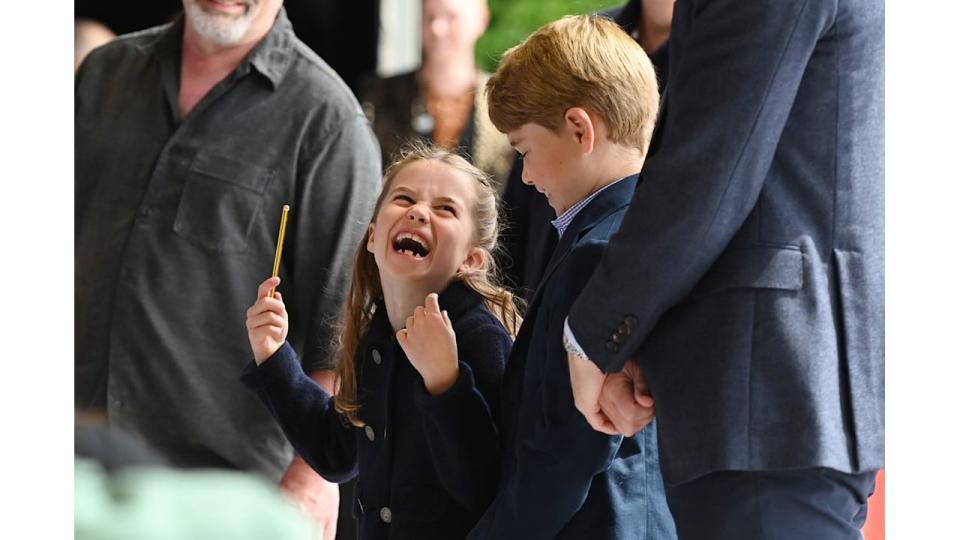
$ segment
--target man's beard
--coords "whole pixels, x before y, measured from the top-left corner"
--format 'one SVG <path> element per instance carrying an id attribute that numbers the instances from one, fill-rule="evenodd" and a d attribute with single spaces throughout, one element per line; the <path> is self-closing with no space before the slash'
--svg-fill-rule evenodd
<path id="1" fill-rule="evenodd" d="M 246 12 L 238 17 L 232 17 L 225 15 L 212 14 L 204 10 L 199 4 L 199 0 L 185 2 L 185 13 L 193 30 L 202 37 L 219 45 L 233 45 L 242 40 L 252 25 L 252 10 L 254 1 L 246 0 Z"/>

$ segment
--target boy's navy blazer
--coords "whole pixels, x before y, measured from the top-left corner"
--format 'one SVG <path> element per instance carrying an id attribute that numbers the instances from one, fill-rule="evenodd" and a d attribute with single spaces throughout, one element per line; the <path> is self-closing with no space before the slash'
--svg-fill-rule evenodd
<path id="1" fill-rule="evenodd" d="M 458 281 L 451 284 L 439 295 L 439 305 L 449 314 L 457 339 L 461 375 L 452 387 L 438 397 L 427 394 L 421 378 L 400 348 L 381 302 L 355 354 L 360 418 L 366 424 L 362 429 L 346 424 L 345 418 L 335 411 L 332 398 L 303 372 L 292 348 L 287 343 L 259 367 L 250 362 L 241 378 L 245 384 L 256 392 L 283 429 L 300 456 L 329 481 L 343 482 L 359 473 L 353 507 L 361 540 L 402 538 L 435 539 L 464 538 L 492 499 L 497 485 L 500 460 L 498 433 L 495 422 L 504 366 L 511 344 L 510 336 L 474 291 Z"/>
<path id="2" fill-rule="evenodd" d="M 469 538 L 501 539 L 568 538 L 676 538 L 664 497 L 657 456 L 654 424 L 632 438 L 612 437 L 593 430 L 574 406 L 565 351 L 561 341 L 563 324 L 567 311 L 591 275 L 611 235 L 618 229 L 639 178 L 634 174 L 603 190 L 574 217 L 561 239 L 532 298 L 504 374 L 501 427 L 504 454 L 500 488 L 494 502 Z"/>

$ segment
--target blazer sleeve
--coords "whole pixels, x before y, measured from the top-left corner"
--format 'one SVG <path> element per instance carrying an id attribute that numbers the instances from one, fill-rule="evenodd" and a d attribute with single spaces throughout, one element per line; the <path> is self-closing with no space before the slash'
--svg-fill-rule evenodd
<path id="1" fill-rule="evenodd" d="M 677 4 L 674 23 L 677 40 L 671 39 L 671 55 L 679 52 L 678 61 L 672 63 L 660 121 L 657 150 L 647 160 L 629 211 L 593 276 L 570 311 L 569 323 L 577 341 L 589 356 L 604 372 L 618 371 L 667 309 L 683 300 L 726 247 L 756 204 L 809 59 L 820 37 L 828 31 L 836 14 L 836 1 L 816 0 L 694 0 Z M 606 348 L 612 329 L 629 325 L 631 333 L 621 346 Z M 677 29 L 678 19 L 686 26 Z"/>
<path id="2" fill-rule="evenodd" d="M 345 419 L 335 411 L 332 397 L 318 384 L 305 373 L 293 348 L 286 342 L 275 354 L 258 366 L 252 360 L 242 371 L 241 380 L 245 386 L 254 391 L 280 425 L 286 436 L 297 452 L 312 468 L 330 482 L 344 482 L 357 474 L 357 451 L 355 430 L 347 425 Z"/>
<path id="3" fill-rule="evenodd" d="M 536 419 L 532 425 L 520 425 L 514 457 L 516 465 L 509 478 L 505 478 L 496 499 L 473 532 L 470 538 L 555 538 L 571 518 L 579 511 L 587 497 L 595 476 L 607 470 L 620 446 L 623 437 L 606 435 L 592 429 L 575 407 L 573 400 L 566 355 L 561 339 L 563 322 L 570 306 L 590 276 L 606 245 L 606 241 L 592 241 L 577 247 L 550 278 L 551 285 L 544 291 L 537 318 L 545 317 L 547 321 L 547 336 L 535 335 L 531 338 L 543 343 L 546 358 L 528 358 L 526 362 L 545 362 L 541 382 L 536 392 L 525 392 L 521 406 L 525 411 L 532 407 Z"/>
<path id="4" fill-rule="evenodd" d="M 436 396 L 429 395 L 422 383 L 415 388 L 414 399 L 422 414 L 427 443 L 438 476 L 446 491 L 464 507 L 478 514 L 484 511 L 492 499 L 498 483 L 500 463 L 499 438 L 496 422 L 503 371 L 512 343 L 506 331 L 500 325 L 487 324 L 475 328 L 457 339 L 460 375 L 454 385 L 444 393 Z"/>

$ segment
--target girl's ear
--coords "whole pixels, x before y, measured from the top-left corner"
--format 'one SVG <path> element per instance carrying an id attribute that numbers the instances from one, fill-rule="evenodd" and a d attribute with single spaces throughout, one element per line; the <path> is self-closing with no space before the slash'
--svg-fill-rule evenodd
<path id="1" fill-rule="evenodd" d="M 470 270 L 474 270 L 482 268 L 485 261 L 486 253 L 484 250 L 478 247 L 472 247 L 468 252 L 466 257 L 457 270 L 461 273 L 465 273 Z"/>
<path id="2" fill-rule="evenodd" d="M 567 130 L 575 137 L 583 153 L 588 154 L 592 152 L 596 138 L 596 127 L 590 114 L 584 109 L 580 107 L 572 107 L 565 112 L 564 119 Z"/>
<path id="3" fill-rule="evenodd" d="M 374 254 L 374 236 L 375 226 L 373 222 L 368 225 L 367 238 L 367 242 L 366 246 L 369 253 Z"/>

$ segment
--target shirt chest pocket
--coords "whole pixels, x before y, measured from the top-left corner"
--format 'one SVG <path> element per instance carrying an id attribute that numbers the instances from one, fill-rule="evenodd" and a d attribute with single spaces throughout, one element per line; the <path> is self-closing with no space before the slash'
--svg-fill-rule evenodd
<path id="1" fill-rule="evenodd" d="M 216 252 L 243 252 L 247 247 L 248 239 L 256 217 L 261 209 L 265 191 L 275 174 L 274 170 L 221 155 L 201 151 L 197 154 L 188 171 L 173 226 L 174 232 L 181 237 L 208 250 Z"/>

